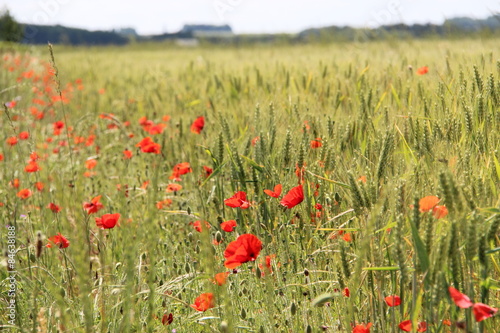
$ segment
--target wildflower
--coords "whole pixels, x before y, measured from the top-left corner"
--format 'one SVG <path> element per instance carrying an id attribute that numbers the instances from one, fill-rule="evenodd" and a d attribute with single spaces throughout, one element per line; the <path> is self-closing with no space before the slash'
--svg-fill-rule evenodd
<path id="1" fill-rule="evenodd" d="M 41 170 L 38 164 L 34 161 L 30 161 L 26 166 L 25 168 L 25 172 L 29 173 L 33 173 L 38 171 Z"/>
<path id="2" fill-rule="evenodd" d="M 365 325 L 363 324 L 359 324 L 354 327 L 352 333 L 370 333 L 370 328 L 372 325 L 372 323 L 369 323 Z"/>
<path id="3" fill-rule="evenodd" d="M 225 267 L 232 269 L 237 267 L 244 263 L 251 261 L 255 261 L 260 252 L 262 248 L 262 243 L 255 235 L 251 234 L 243 234 L 234 241 L 229 244 L 224 252 L 224 256 L 226 259 L 225 264 L 224 262 Z"/>
<path id="4" fill-rule="evenodd" d="M 399 296 L 395 295 L 391 295 L 393 296 L 388 296 L 384 298 L 385 301 L 388 306 L 391 307 L 399 306 L 401 304 L 401 300 Z"/>
<path id="5" fill-rule="evenodd" d="M 62 208 L 59 206 L 53 203 L 49 203 L 47 207 L 48 208 L 54 212 L 54 213 L 58 213 L 60 212 Z"/>
<path id="6" fill-rule="evenodd" d="M 470 301 L 469 297 L 464 294 L 461 293 L 456 289 L 450 286 L 448 289 L 450 296 L 458 307 L 465 309 L 470 307 L 474 304 Z"/>
<path id="7" fill-rule="evenodd" d="M 157 209 L 161 210 L 162 209 L 165 207 L 167 207 L 171 205 L 172 204 L 172 200 L 170 199 L 166 199 L 162 201 L 158 201 L 156 204 Z"/>
<path id="8" fill-rule="evenodd" d="M 133 155 L 132 151 L 125 149 L 123 152 L 124 157 L 122 158 L 127 159 L 131 159 Z"/>
<path id="9" fill-rule="evenodd" d="M 203 230 L 202 225 L 202 221 L 198 220 L 193 223 L 194 222 L 189 223 L 192 224 L 195 230 L 201 233 Z M 211 226 L 207 221 L 203 221 L 206 228 L 209 229 Z"/>
<path id="10" fill-rule="evenodd" d="M 205 120 L 203 116 L 200 116 L 192 123 L 191 128 L 191 132 L 195 133 L 196 134 L 200 134 L 203 129 L 205 124 Z"/>
<path id="11" fill-rule="evenodd" d="M 412 321 L 410 320 L 405 320 L 400 323 L 399 326 L 400 329 L 406 332 L 410 332 L 412 329 Z M 427 330 L 427 326 L 426 322 L 419 322 L 417 328 L 417 332 L 424 332 Z"/>
<path id="12" fill-rule="evenodd" d="M 475 318 L 476 322 L 479 322 L 491 317 L 499 310 L 482 303 L 475 303 L 473 306 L 473 311 Z"/>
<path id="13" fill-rule="evenodd" d="M 311 148 L 315 149 L 318 148 L 322 147 L 322 145 L 321 138 L 316 138 L 316 139 L 311 141 L 310 144 Z"/>
<path id="14" fill-rule="evenodd" d="M 136 147 L 140 147 L 141 151 L 145 153 L 149 153 L 160 154 L 161 152 L 161 146 L 158 144 L 152 141 L 151 137 L 147 137 L 143 139 L 137 144 L 136 143 Z"/>
<path id="15" fill-rule="evenodd" d="M 25 199 L 29 198 L 32 195 L 32 191 L 29 189 L 22 189 L 16 194 L 17 196 L 18 197 L 24 200 Z"/>
<path id="16" fill-rule="evenodd" d="M 179 181 L 181 180 L 180 176 L 193 172 L 189 162 L 183 162 L 174 166 L 171 176 L 170 175 L 169 179 L 173 179 L 175 181 Z"/>
<path id="17" fill-rule="evenodd" d="M 281 184 L 277 184 L 272 191 L 267 189 L 264 190 L 264 194 L 265 193 L 270 196 L 276 198 L 278 198 L 281 194 L 282 189 L 282 185 Z"/>
<path id="18" fill-rule="evenodd" d="M 166 192 L 174 192 L 174 193 L 181 190 L 182 189 L 182 185 L 178 184 L 169 184 L 166 189 Z"/>
<path id="19" fill-rule="evenodd" d="M 168 315 L 165 313 L 162 318 L 162 320 L 161 320 L 163 325 L 170 325 L 173 321 L 173 315 L 174 314 L 170 313 Z"/>
<path id="20" fill-rule="evenodd" d="M 88 202 L 84 202 L 83 207 L 87 212 L 88 215 L 95 213 L 102 209 L 104 207 L 102 203 L 100 203 L 101 195 L 98 196 L 93 198 L 90 203 Z"/>
<path id="21" fill-rule="evenodd" d="M 214 297 L 212 293 L 204 293 L 195 299 L 195 300 L 194 304 L 189 305 L 196 310 L 202 312 L 206 311 L 211 308 L 215 307 Z"/>
<path id="22" fill-rule="evenodd" d="M 303 189 L 302 185 L 300 185 L 293 188 L 281 199 L 280 204 L 285 207 L 289 209 L 293 208 L 294 207 L 302 202 L 304 198 Z"/>
<path id="23" fill-rule="evenodd" d="M 437 205 L 433 208 L 432 212 L 433 216 L 437 219 L 443 218 L 448 215 L 448 209 L 443 205 Z"/>
<path id="24" fill-rule="evenodd" d="M 19 139 L 22 140 L 27 140 L 29 137 L 29 132 L 23 131 L 24 132 L 20 132 L 19 135 Z"/>
<path id="25" fill-rule="evenodd" d="M 46 246 L 46 247 L 51 248 L 53 243 L 61 248 L 65 248 L 69 247 L 70 243 L 61 233 L 57 233 L 57 235 L 48 238 L 49 242 L 50 241 Z"/>
<path id="26" fill-rule="evenodd" d="M 427 66 L 423 66 L 423 67 L 418 68 L 416 72 L 417 75 L 423 75 L 428 73 L 429 69 Z"/>
<path id="27" fill-rule="evenodd" d="M 114 228 L 117 224 L 119 227 L 119 225 L 118 221 L 121 215 L 118 213 L 114 213 L 116 214 L 105 214 L 100 217 L 101 218 L 97 217 L 95 219 L 97 227 L 101 228 L 102 229 L 109 229 Z"/>
<path id="28" fill-rule="evenodd" d="M 420 212 L 428 212 L 430 211 L 438 204 L 440 200 L 438 197 L 434 196 L 427 196 L 419 200 L 419 206 Z"/>
<path id="29" fill-rule="evenodd" d="M 207 178 L 213 173 L 213 169 L 207 166 L 203 166 L 204 172 L 205 170 L 204 177 Z"/>
<path id="30" fill-rule="evenodd" d="M 261 140 L 260 139 L 260 136 L 256 136 L 258 137 L 254 137 L 251 141 L 251 145 L 254 146 L 256 145 L 257 141 Z"/>
<path id="31" fill-rule="evenodd" d="M 227 220 L 229 221 L 222 222 L 220 225 L 222 229 L 223 230 L 227 232 L 232 232 L 233 230 L 237 225 L 236 221 L 234 220 Z"/>
<path id="32" fill-rule="evenodd" d="M 244 191 L 238 191 L 240 192 L 236 192 L 233 196 L 229 198 L 224 200 L 224 204 L 230 207 L 235 208 L 247 209 L 250 205 L 251 204 L 247 201 L 246 194 Z"/>
<path id="33" fill-rule="evenodd" d="M 94 169 L 98 162 L 96 161 L 98 160 L 93 159 L 89 159 L 85 161 L 85 167 L 89 170 L 90 170 Z"/>
<path id="34" fill-rule="evenodd" d="M 17 144 L 18 142 L 18 141 L 17 137 L 14 136 L 12 137 L 7 138 L 6 142 L 11 146 L 13 146 Z"/>
<path id="35" fill-rule="evenodd" d="M 225 284 L 228 276 L 229 276 L 230 273 L 228 272 L 223 272 L 221 273 L 217 273 L 214 278 L 213 282 L 219 286 L 221 286 Z"/>

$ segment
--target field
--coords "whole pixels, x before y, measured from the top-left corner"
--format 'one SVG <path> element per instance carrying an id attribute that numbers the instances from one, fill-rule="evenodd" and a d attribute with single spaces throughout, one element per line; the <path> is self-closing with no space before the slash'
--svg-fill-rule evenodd
<path id="1" fill-rule="evenodd" d="M 2 250 L 1 328 L 15 332 L 401 332 L 500 332 L 500 209 L 500 39 L 477 40 L 431 40 L 285 46 L 175 48 L 167 45 L 136 45 L 120 48 L 23 48 L 1 44 L 0 93 L 2 104 L 0 158 L 0 206 Z"/>

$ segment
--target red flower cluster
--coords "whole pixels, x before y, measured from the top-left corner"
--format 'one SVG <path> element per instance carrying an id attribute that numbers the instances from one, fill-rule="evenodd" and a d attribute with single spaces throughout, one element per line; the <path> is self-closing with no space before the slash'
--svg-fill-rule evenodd
<path id="1" fill-rule="evenodd" d="M 476 321 L 479 322 L 491 317 L 499 310 L 482 303 L 473 303 L 467 295 L 461 293 L 456 289 L 450 286 L 448 289 L 450 296 L 458 307 L 465 309 L 468 308 L 473 307 L 473 311 Z"/>

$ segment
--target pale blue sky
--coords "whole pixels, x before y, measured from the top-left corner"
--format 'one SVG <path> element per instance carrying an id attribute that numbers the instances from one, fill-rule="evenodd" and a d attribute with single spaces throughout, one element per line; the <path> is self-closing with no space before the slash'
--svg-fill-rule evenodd
<path id="1" fill-rule="evenodd" d="M 500 11 L 500 0 L 320 0 L 144 0 L 0 0 L 0 9 L 5 5 L 19 22 L 40 24 L 58 24 L 95 30 L 99 29 L 106 30 L 123 27 L 132 27 L 142 34 L 153 34 L 178 31 L 185 23 L 230 24 L 236 33 L 284 32 L 298 32 L 306 28 L 333 25 L 350 25 L 360 27 L 371 27 L 384 24 L 397 23 L 442 23 L 444 19 L 459 16 L 467 16 L 475 18 L 483 18 Z"/>

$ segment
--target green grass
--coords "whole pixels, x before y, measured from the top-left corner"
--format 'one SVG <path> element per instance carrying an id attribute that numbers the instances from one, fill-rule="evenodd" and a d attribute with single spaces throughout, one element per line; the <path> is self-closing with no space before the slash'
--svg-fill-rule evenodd
<path id="1" fill-rule="evenodd" d="M 399 332 L 398 323 L 408 319 L 427 322 L 429 332 L 455 332 L 454 323 L 463 321 L 469 332 L 496 332 L 500 324 L 498 316 L 476 323 L 471 309 L 459 309 L 448 296 L 448 286 L 453 286 L 477 302 L 500 307 L 499 225 L 500 221 L 500 80 L 499 39 L 486 40 L 390 42 L 245 48 L 204 47 L 191 49 L 129 46 L 124 48 L 53 48 L 58 74 L 45 82 L 16 78 L 30 69 L 41 75 L 51 60 L 47 48 L 3 50 L 0 97 L 3 103 L 22 97 L 13 108 L 5 108 L 0 123 L 3 128 L 0 196 L 2 220 L 16 227 L 16 327 L 23 332 L 213 332 L 323 332 L 351 332 L 354 324 L 373 322 L 371 332 Z M 228 244 L 242 234 L 253 233 L 264 243 L 256 262 L 243 263 L 222 287 L 211 282 L 216 273 L 225 272 L 223 252 Z M 284 194 L 298 183 L 295 166 L 303 166 L 304 201 L 290 210 L 262 192 L 282 183 Z M 442 220 L 418 211 L 418 198 L 436 194 L 450 212 Z M 182 189 L 176 193 L 165 193 L 174 165 L 189 161 L 193 172 L 182 176 Z M 146 134 L 137 121 L 144 116 L 158 124 L 166 114 L 171 117 L 162 135 Z M 67 105 L 36 95 L 32 87 L 49 88 L 58 96 L 58 79 L 62 91 L 71 89 Z M 120 226 L 100 231 L 94 219 L 106 213 L 121 213 Z M 203 313 L 189 307 L 201 293 L 214 293 L 215 307 Z M 223 205 L 237 191 L 246 191 L 251 208 L 244 210 Z M 142 153 L 135 145 L 147 135 L 161 145 L 161 155 Z M 83 203 L 100 194 L 104 209 L 90 216 L 82 209 Z M 46 240 L 59 232 L 71 241 L 68 248 L 45 248 Z M 40 155 L 40 171 L 28 174 L 23 170 L 34 150 Z M 2 307 L 9 305 L 7 268 L 2 270 Z M 190 125 L 199 116 L 205 116 L 205 126 L 200 135 L 190 132 Z M 27 130 L 31 137 L 11 147 L 5 140 Z M 231 233 L 220 230 L 220 221 L 235 219 L 239 226 Z M 389 309 L 383 300 L 388 295 L 400 295 L 403 304 Z M 86 159 L 97 159 L 93 177 L 84 177 Z M 212 226 L 199 234 L 190 223 L 200 219 Z M 59 136 L 52 133 L 55 120 L 67 123 Z M 25 201 L 15 195 L 25 187 L 34 193 Z M 46 117 L 36 121 L 30 111 L 35 105 Z M 273 255 L 272 274 L 264 268 L 266 255 Z M 64 208 L 57 214 L 46 208 L 51 201 Z M 171 199 L 171 206 L 158 210 L 156 202 Z M 310 141 L 321 137 L 322 147 L 312 150 Z M 160 320 L 172 312 L 173 322 L 165 327 Z M 335 236 L 340 231 L 351 234 L 351 242 Z M 124 148 L 135 153 L 129 161 L 122 158 Z M 428 75 L 414 74 L 419 67 L 429 66 Z M 211 167 L 215 172 L 206 180 L 203 166 Z M 7 228 L 1 228 L 2 244 L 7 244 Z M 45 107 L 33 103 L 34 97 L 47 101 Z M 43 191 L 35 190 L 35 182 L 45 183 Z M 90 135 L 96 136 L 92 144 L 84 145 Z M 112 119 L 101 119 L 100 114 L 113 114 Z M 83 90 L 78 90 L 76 80 L 82 79 Z M 8 184 L 18 178 L 19 189 Z M 1 323 L 9 327 L 6 311 Z M 19 66 L 12 63 L 14 56 L 22 60 Z M 442 320 L 451 320 L 452 328 L 442 324 Z M 351 296 L 342 293 L 347 286 Z"/>

